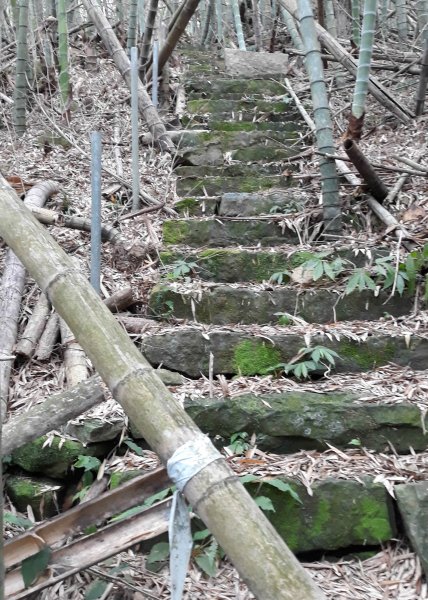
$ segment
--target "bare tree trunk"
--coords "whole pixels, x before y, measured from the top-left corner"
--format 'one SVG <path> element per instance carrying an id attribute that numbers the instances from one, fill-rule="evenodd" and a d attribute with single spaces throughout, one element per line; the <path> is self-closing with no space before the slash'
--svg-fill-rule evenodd
<path id="1" fill-rule="evenodd" d="M 72 331 L 115 398 L 120 402 L 135 428 L 168 467 L 169 475 L 216 538 L 256 597 L 265 600 L 322 600 L 325 596 L 305 571 L 239 481 L 221 455 L 175 400 L 163 383 L 105 306 L 82 273 L 76 270 L 72 261 L 20 201 L 5 180 L 0 176 L 0 234 L 20 258 Z"/>
<path id="2" fill-rule="evenodd" d="M 95 0 L 82 0 L 90 18 L 94 24 L 106 48 L 116 65 L 130 90 L 131 88 L 131 73 L 130 62 L 125 52 L 113 31 L 109 22 L 97 4 Z M 162 122 L 142 82 L 138 81 L 138 99 L 139 111 L 145 120 L 154 139 L 161 149 L 165 151 L 172 152 L 174 147 Z"/>

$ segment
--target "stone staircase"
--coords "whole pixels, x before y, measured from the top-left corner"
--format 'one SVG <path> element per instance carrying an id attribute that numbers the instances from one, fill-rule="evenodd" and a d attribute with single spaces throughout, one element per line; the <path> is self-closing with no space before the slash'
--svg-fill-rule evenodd
<path id="1" fill-rule="evenodd" d="M 160 321 L 157 331 L 144 334 L 141 349 L 150 362 L 193 378 L 263 376 L 296 357 L 303 348 L 321 346 L 338 353 L 331 375 L 344 374 L 333 391 L 320 380 L 326 368 L 314 371 L 315 382 L 303 384 L 284 378 L 284 389 L 256 394 L 249 393 L 233 398 L 212 396 L 187 402 L 189 412 L 202 429 L 226 445 L 234 432 L 255 432 L 259 449 L 285 453 L 316 450 L 330 452 L 330 445 L 342 450 L 343 461 L 354 461 L 356 444 L 371 454 L 424 452 L 427 446 L 425 414 L 415 401 L 365 400 L 369 393 L 360 382 L 372 381 L 377 369 L 394 364 L 395 376 L 402 374 L 402 382 L 411 379 L 411 370 L 423 372 L 428 366 L 428 336 L 414 324 L 399 318 L 411 312 L 414 300 L 408 294 L 390 296 L 390 290 L 343 293 L 343 286 L 326 278 L 295 283 L 289 274 L 320 253 L 330 262 L 337 258 L 356 268 L 366 267 L 374 258 L 385 256 L 385 249 L 368 248 L 353 241 L 324 245 L 318 241 L 320 211 L 310 192 L 289 176 L 297 168 L 286 160 L 302 151 L 299 140 L 300 116 L 285 97 L 280 77 L 265 75 L 259 79 L 228 78 L 221 60 L 193 49 L 184 52 L 188 65 L 186 73 L 187 114 L 183 121 L 183 130 L 174 134 L 180 143 L 177 160 L 177 218 L 166 220 L 163 226 L 162 277 L 149 296 L 150 314 Z M 319 479 L 313 496 L 302 494 L 303 508 L 276 489 L 274 521 L 295 552 L 335 550 L 350 546 L 376 545 L 394 537 L 401 526 L 395 515 L 395 502 L 382 484 L 369 477 L 355 482 L 326 471 Z M 406 498 L 426 498 L 427 486 L 415 472 L 402 477 L 399 493 L 399 507 L 413 546 L 424 555 L 406 512 Z M 276 273 L 283 273 L 282 285 L 270 278 Z M 285 525 L 293 513 L 296 525 Z"/>

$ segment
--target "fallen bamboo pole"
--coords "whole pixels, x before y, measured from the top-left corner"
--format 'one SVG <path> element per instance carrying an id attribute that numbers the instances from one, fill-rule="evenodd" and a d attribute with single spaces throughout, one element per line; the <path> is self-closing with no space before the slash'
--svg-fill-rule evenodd
<path id="1" fill-rule="evenodd" d="M 215 537 L 255 596 L 261 600 L 294 600 L 299 597 L 308 600 L 323 600 L 325 596 L 300 564 L 240 482 L 221 455 L 173 397 L 152 368 L 133 343 L 72 261 L 22 203 L 7 182 L 0 175 L 0 234 L 19 257 L 71 330 L 115 398 L 123 407 L 133 426 L 167 465 L 170 478 L 184 494 L 189 503 Z"/>

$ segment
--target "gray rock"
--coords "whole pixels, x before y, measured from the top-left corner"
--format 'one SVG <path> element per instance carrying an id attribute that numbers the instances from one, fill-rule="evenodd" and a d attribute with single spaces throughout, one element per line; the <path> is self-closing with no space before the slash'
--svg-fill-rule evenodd
<path id="1" fill-rule="evenodd" d="M 405 484 L 395 486 L 395 490 L 398 506 L 404 525 L 407 534 L 413 548 L 419 557 L 423 569 L 427 578 L 428 576 L 428 529 L 427 525 L 428 521 L 428 481 Z"/>
<path id="2" fill-rule="evenodd" d="M 289 63 L 287 55 L 279 52 L 272 53 L 260 52 L 246 52 L 238 50 L 225 48 L 224 52 L 225 58 L 225 70 L 228 75 L 242 78 L 246 77 L 250 78 L 265 77 L 272 75 L 286 75 Z"/>
<path id="3" fill-rule="evenodd" d="M 260 396 L 245 394 L 235 398 L 206 398 L 184 402 L 186 410 L 198 426 L 212 437 L 221 436 L 226 444 L 233 434 L 238 432 L 257 433 L 257 446 L 264 450 L 289 453 L 304 449 L 309 450 L 314 449 L 323 450 L 327 448 L 327 443 L 346 449 L 352 440 L 359 440 L 362 446 L 378 451 L 386 451 L 391 443 L 398 453 L 408 453 L 410 448 L 423 451 L 426 447 L 426 438 L 422 427 L 420 410 L 417 406 L 410 404 L 390 405 L 383 403 L 371 403 L 359 402 L 356 394 L 336 392 L 320 394 L 305 392 L 286 392 L 278 394 L 267 394 Z"/>

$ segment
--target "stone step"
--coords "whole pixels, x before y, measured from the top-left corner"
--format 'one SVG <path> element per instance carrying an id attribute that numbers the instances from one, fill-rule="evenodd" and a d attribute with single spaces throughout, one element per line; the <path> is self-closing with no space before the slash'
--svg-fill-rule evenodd
<path id="1" fill-rule="evenodd" d="M 208 82 L 204 79 L 184 78 L 184 85 L 187 93 L 190 98 L 207 97 L 224 97 L 230 94 L 239 94 L 240 97 L 247 95 L 276 96 L 285 95 L 286 91 L 284 85 L 277 81 L 260 79 L 245 79 L 215 78 Z"/>
<path id="2" fill-rule="evenodd" d="M 216 174 L 204 174 L 209 172 L 210 167 L 180 167 L 175 170 L 178 177 L 176 184 L 176 193 L 180 196 L 213 196 L 228 193 L 249 193 L 275 189 L 286 189 L 295 185 L 295 181 L 287 175 L 263 174 L 263 169 L 257 165 L 257 169 L 251 168 L 247 165 L 238 164 L 223 168 L 211 167 L 211 171 Z M 275 165 L 275 171 L 284 170 L 283 162 Z"/>
<path id="3" fill-rule="evenodd" d="M 298 148 L 295 144 L 298 137 L 297 132 L 278 132 L 270 130 L 249 132 L 245 131 L 217 132 L 208 131 L 200 132 L 187 131 L 182 133 L 177 141 L 177 159 L 179 163 L 193 166 L 212 165 L 222 165 L 228 160 L 235 160 L 245 162 L 273 162 L 284 160 L 295 154 Z"/>
<path id="4" fill-rule="evenodd" d="M 245 282 L 259 282 L 268 281 L 274 272 L 291 271 L 305 262 L 317 256 L 321 252 L 331 251 L 325 258 L 329 261 L 341 258 L 357 268 L 366 266 L 372 256 L 373 259 L 389 254 L 387 250 L 377 250 L 372 248 L 357 249 L 342 248 L 334 249 L 319 245 L 308 249 L 301 250 L 291 246 L 278 249 L 262 249 L 213 248 L 198 250 L 178 248 L 162 251 L 159 256 L 166 272 L 171 272 L 172 265 L 178 261 L 184 261 L 193 264 L 192 269 L 188 276 L 196 276 L 203 280 L 228 283 Z M 284 274 L 284 283 L 289 280 Z M 370 249 L 370 257 L 365 253 Z"/>
<path id="5" fill-rule="evenodd" d="M 141 350 L 152 365 L 159 366 L 194 377 L 210 374 L 210 355 L 213 361 L 212 374 L 241 375 L 254 375 L 263 374 L 280 363 L 287 363 L 305 347 L 305 336 L 309 333 L 307 329 L 294 326 L 287 327 L 235 326 L 231 328 L 220 327 L 177 326 L 142 335 Z M 312 326 L 310 334 L 311 347 L 324 346 L 338 353 L 340 359 L 336 361 L 334 372 L 342 373 L 361 372 L 392 362 L 401 366 L 408 366 L 416 370 L 427 369 L 428 333 L 416 334 L 378 322 L 366 323 L 329 325 L 325 330 Z"/>
<path id="6" fill-rule="evenodd" d="M 211 128 L 211 123 L 219 124 L 222 123 L 231 124 L 230 128 L 224 128 L 221 130 L 233 130 L 231 126 L 236 125 L 243 124 L 243 129 L 246 130 L 246 124 L 254 124 L 257 130 L 257 123 L 261 124 L 265 123 L 269 124 L 269 128 L 272 128 L 272 124 L 286 124 L 300 119 L 300 115 L 290 106 L 286 115 L 282 113 L 269 111 L 267 112 L 256 112 L 253 110 L 242 110 L 236 113 L 225 111 L 216 113 L 196 114 L 185 114 L 180 118 L 182 125 L 188 129 L 195 128 L 206 127 Z M 236 130 L 243 130 L 241 128 Z"/>
<path id="7" fill-rule="evenodd" d="M 336 321 L 359 320 L 374 321 L 388 314 L 395 317 L 408 314 L 412 306 L 412 297 L 406 294 L 402 296 L 396 294 L 390 299 L 390 291 L 382 292 L 377 296 L 370 290 L 343 295 L 332 288 L 302 290 L 297 286 L 292 287 L 278 286 L 262 289 L 258 286 L 239 287 L 219 284 L 189 284 L 177 283 L 162 283 L 155 286 L 149 295 L 149 309 L 152 316 L 165 315 L 169 309 L 171 317 L 215 325 L 242 324 L 282 324 L 286 327 L 293 323 L 291 314 L 310 323 L 328 323 Z"/>
<path id="8" fill-rule="evenodd" d="M 344 390 L 339 392 L 316 393 L 307 391 L 289 391 L 259 394 L 245 393 L 233 398 L 216 397 L 186 398 L 185 403 L 186 411 L 200 428 L 222 445 L 226 445 L 231 436 L 238 432 L 256 433 L 255 445 L 263 451 L 289 454 L 303 450 L 325 450 L 331 445 L 337 448 L 349 449 L 354 439 L 363 447 L 378 452 L 390 451 L 391 445 L 399 454 L 426 450 L 426 437 L 425 430 L 428 425 L 428 416 L 423 414 L 415 402 L 389 403 L 381 400 L 366 402 L 362 394 Z"/>
<path id="9" fill-rule="evenodd" d="M 274 214 L 288 214 L 303 210 L 308 199 L 308 194 L 298 188 L 287 190 L 270 190 L 260 193 L 225 193 L 220 196 L 204 197 L 186 197 L 174 203 L 174 210 L 181 216 L 210 216 L 214 215 L 231 217 L 238 216 L 244 217 Z"/>
<path id="10" fill-rule="evenodd" d="M 218 247 L 242 245 L 243 242 L 249 245 L 275 246 L 290 243 L 299 243 L 297 232 L 289 228 L 282 228 L 276 221 L 269 219 L 250 219 L 222 220 L 208 217 L 204 219 L 193 218 L 165 220 L 162 226 L 164 244 L 178 245 L 183 244 L 194 247 L 203 246 L 211 246 Z"/>
<path id="11" fill-rule="evenodd" d="M 263 113 L 272 114 L 278 114 L 287 120 L 286 118 L 288 114 L 295 114 L 295 108 L 290 106 L 287 102 L 274 96 L 272 100 L 261 99 L 257 100 L 247 99 L 243 98 L 239 99 L 196 99 L 187 101 L 186 110 L 190 115 L 202 115 L 206 114 L 217 115 L 226 114 L 238 116 L 240 112 L 247 113 L 252 113 L 253 118 Z M 218 118 L 219 121 L 224 119 Z"/>

